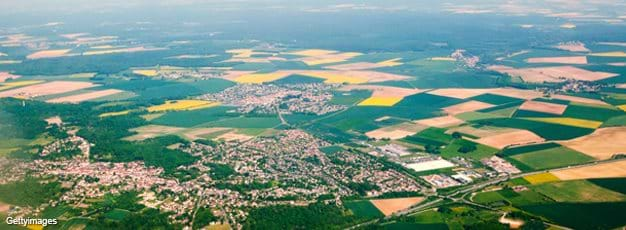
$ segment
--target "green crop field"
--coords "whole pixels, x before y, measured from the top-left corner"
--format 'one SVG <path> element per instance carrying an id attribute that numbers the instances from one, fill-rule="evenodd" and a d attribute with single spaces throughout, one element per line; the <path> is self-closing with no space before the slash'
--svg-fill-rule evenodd
<path id="1" fill-rule="evenodd" d="M 237 114 L 230 114 L 226 112 L 233 109 L 232 107 L 219 106 L 221 107 L 216 107 L 204 109 L 187 111 L 179 111 L 169 112 L 151 121 L 152 123 L 162 125 L 176 126 L 183 127 L 191 127 L 199 125 L 205 123 L 215 121 L 222 119 L 230 119 L 240 116 Z"/>
<path id="2" fill-rule="evenodd" d="M 570 117 L 574 118 L 590 120 L 599 121 L 606 121 L 614 117 L 626 115 L 624 111 L 615 108 L 613 109 L 608 109 L 586 106 L 569 105 L 563 115 L 565 117 Z"/>
<path id="3" fill-rule="evenodd" d="M 558 148 L 553 148 L 530 152 L 518 154 L 510 157 L 534 170 L 536 170 L 561 167 L 571 165 L 579 164 L 589 162 L 594 160 L 593 158 L 565 147 L 556 147 Z"/>
<path id="4" fill-rule="evenodd" d="M 495 155 L 499 151 L 496 149 L 491 147 L 476 143 L 463 139 L 456 139 L 451 142 L 448 146 L 441 150 L 441 156 L 445 158 L 449 158 L 458 156 L 463 157 L 467 157 L 476 160 L 478 160 Z M 463 153 L 459 151 L 460 148 L 468 145 L 477 147 L 476 149 L 467 153 Z"/>
<path id="5" fill-rule="evenodd" d="M 626 210 L 626 202 L 613 202 L 611 203 L 555 203 L 521 206 L 522 209 L 533 214 L 542 216 L 550 220 L 554 221 L 558 224 L 577 229 L 612 229 L 626 225 L 626 220 L 623 215 L 623 210 Z"/>
<path id="6" fill-rule="evenodd" d="M 575 181 L 563 181 L 536 185 L 531 188 L 533 190 L 549 197 L 553 199 L 557 202 L 580 202 L 584 203 L 591 202 L 605 202 L 626 201 L 626 195 L 606 189 L 584 180 L 579 180 Z"/>
<path id="7" fill-rule="evenodd" d="M 594 184 L 619 193 L 626 194 L 626 178 L 600 178 L 598 179 L 589 179 L 588 181 Z"/>
<path id="8" fill-rule="evenodd" d="M 509 97 L 492 94 L 485 94 L 477 96 L 467 99 L 470 100 L 474 100 L 496 105 L 500 105 L 523 101 L 523 100 L 516 98 Z"/>
<path id="9" fill-rule="evenodd" d="M 500 118 L 496 119 L 492 119 L 480 120 L 475 122 L 476 124 L 485 125 L 504 127 L 516 128 L 521 129 L 525 129 L 531 131 L 540 136 L 548 140 L 563 140 L 570 139 L 578 137 L 592 133 L 594 131 L 593 129 L 581 128 L 570 126 L 546 123 L 527 120 L 511 118 Z"/>
<path id="10" fill-rule="evenodd" d="M 344 206 L 349 209 L 353 212 L 355 216 L 359 217 L 372 218 L 376 218 L 381 217 L 384 215 L 368 200 L 361 200 L 359 201 L 349 201 L 345 202 Z"/>

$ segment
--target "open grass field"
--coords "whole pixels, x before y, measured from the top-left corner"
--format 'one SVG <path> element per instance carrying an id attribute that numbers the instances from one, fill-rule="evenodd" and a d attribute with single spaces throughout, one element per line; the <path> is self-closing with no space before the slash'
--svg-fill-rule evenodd
<path id="1" fill-rule="evenodd" d="M 527 181 L 531 184 L 539 184 L 551 182 L 559 181 L 559 178 L 550 173 L 541 173 L 537 174 L 529 175 L 522 178 Z"/>
<path id="2" fill-rule="evenodd" d="M 626 195 L 603 188 L 585 180 L 575 180 L 573 181 L 564 181 L 548 183 L 532 186 L 532 190 L 539 192 L 553 199 L 557 202 L 581 202 L 585 203 L 596 202 L 609 202 L 626 201 Z"/>
<path id="3" fill-rule="evenodd" d="M 547 140 L 565 140 L 580 137 L 594 132 L 594 130 L 592 129 L 583 128 L 550 123 L 527 120 L 515 118 L 498 118 L 494 119 L 487 119 L 474 122 L 481 125 L 486 125 L 493 126 L 514 128 L 519 129 L 524 129 L 530 131 Z"/>
<path id="4" fill-rule="evenodd" d="M 558 124 L 577 127 L 584 128 L 594 129 L 599 128 L 602 124 L 602 122 L 589 120 L 580 119 L 574 118 L 563 117 L 553 118 L 546 117 L 542 118 L 522 118 L 525 119 L 542 122 Z"/>
<path id="5" fill-rule="evenodd" d="M 230 119 L 240 116 L 237 114 L 230 114 L 226 112 L 234 108 L 231 107 L 221 106 L 216 107 L 187 111 L 180 111 L 168 112 L 161 116 L 153 120 L 152 119 L 152 123 L 161 125 L 183 127 L 191 127 L 206 123 L 208 122 L 217 121 L 221 119 Z"/>
<path id="6" fill-rule="evenodd" d="M 348 201 L 344 203 L 344 206 L 352 211 L 354 215 L 358 217 L 371 218 L 376 218 L 384 216 L 384 214 L 373 204 L 368 200 L 361 200 L 359 201 Z"/>
<path id="7" fill-rule="evenodd" d="M 177 111 L 186 110 L 195 110 L 208 108 L 218 106 L 221 104 L 218 102 L 213 102 L 201 100 L 174 100 L 172 101 L 166 101 L 165 104 L 148 107 L 147 110 L 150 112 Z"/>
<path id="8" fill-rule="evenodd" d="M 386 216 L 388 216 L 396 212 L 406 209 L 423 201 L 425 199 L 422 197 L 412 197 L 408 198 L 400 198 L 384 199 L 380 199 L 370 200 L 373 205 L 381 212 Z"/>
<path id="9" fill-rule="evenodd" d="M 543 150 L 514 155 L 511 158 L 535 170 L 563 167 L 564 166 L 580 164 L 588 162 L 595 160 L 594 159 L 586 155 L 564 147 L 557 147 L 559 148 L 554 148 Z"/>

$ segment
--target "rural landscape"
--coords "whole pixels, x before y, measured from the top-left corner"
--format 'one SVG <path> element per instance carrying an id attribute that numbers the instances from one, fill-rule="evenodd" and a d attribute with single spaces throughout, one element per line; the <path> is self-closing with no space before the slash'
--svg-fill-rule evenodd
<path id="1" fill-rule="evenodd" d="M 422 1 L 224 1 L 64 0 L 57 2 L 30 0 L 0 2 L 0 27 L 0 229 L 210 229 L 622 229 L 626 227 L 626 2 L 613 0 L 479 1 L 426 2 Z"/>

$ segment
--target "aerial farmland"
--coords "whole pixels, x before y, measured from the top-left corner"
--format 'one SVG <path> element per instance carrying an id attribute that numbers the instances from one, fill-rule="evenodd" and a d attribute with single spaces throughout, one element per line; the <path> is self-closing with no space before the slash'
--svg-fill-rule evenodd
<path id="1" fill-rule="evenodd" d="M 0 3 L 15 12 L 0 12 L 0 47 L 0 218 L 30 220 L 26 225 L 2 222 L 0 229 L 616 229 L 626 228 L 626 101 L 626 5 L 620 1 L 579 1 L 575 3 L 512 1 L 505 3 L 490 0 L 462 3 L 375 2 L 369 1 L 347 3 L 270 1 L 266 4 L 243 1 L 142 2 L 77 4 L 65 0 L 58 4 Z"/>

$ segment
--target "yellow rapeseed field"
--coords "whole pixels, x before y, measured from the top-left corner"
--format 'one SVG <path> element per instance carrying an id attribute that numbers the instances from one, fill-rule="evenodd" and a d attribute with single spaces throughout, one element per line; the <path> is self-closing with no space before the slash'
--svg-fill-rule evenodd
<path id="1" fill-rule="evenodd" d="M 151 77 L 153 77 L 158 75 L 158 71 L 156 70 L 132 70 L 133 74 L 141 75 Z"/>
<path id="2" fill-rule="evenodd" d="M 602 122 L 597 121 L 580 119 L 572 118 L 560 117 L 556 117 L 558 118 L 523 118 L 525 119 L 549 123 L 559 124 L 578 127 L 585 128 L 589 128 L 594 129 L 599 128 L 602 124 Z"/>
<path id="3" fill-rule="evenodd" d="M 36 84 L 44 82 L 45 81 L 39 80 L 28 80 L 24 81 L 20 81 L 10 82 L 0 83 L 0 90 L 4 90 L 13 88 L 18 87 Z"/>
<path id="4" fill-rule="evenodd" d="M 456 61 L 456 59 L 451 57 L 434 57 L 429 59 L 432 61 Z"/>
<path id="5" fill-rule="evenodd" d="M 378 64 L 378 65 L 386 67 L 391 67 L 400 65 L 404 64 L 402 62 L 398 62 L 403 58 L 394 58 L 396 59 L 392 59 L 376 63 Z"/>
<path id="6" fill-rule="evenodd" d="M 525 180 L 532 184 L 537 184 L 544 183 L 548 182 L 559 181 L 559 178 L 554 175 L 550 173 L 539 173 L 541 174 L 536 174 L 523 177 Z"/>
<path id="7" fill-rule="evenodd" d="M 201 100 L 175 100 L 173 101 L 166 101 L 165 104 L 160 105 L 152 106 L 147 109 L 150 112 L 175 111 L 184 110 L 192 110 L 213 107 L 221 104 L 218 102 L 213 102 Z"/>
<path id="8" fill-rule="evenodd" d="M 359 103 L 358 106 L 392 106 L 399 102 L 404 98 L 401 97 L 371 97 Z"/>
<path id="9" fill-rule="evenodd" d="M 624 111 L 626 111 L 626 105 L 621 105 L 617 107 Z"/>

